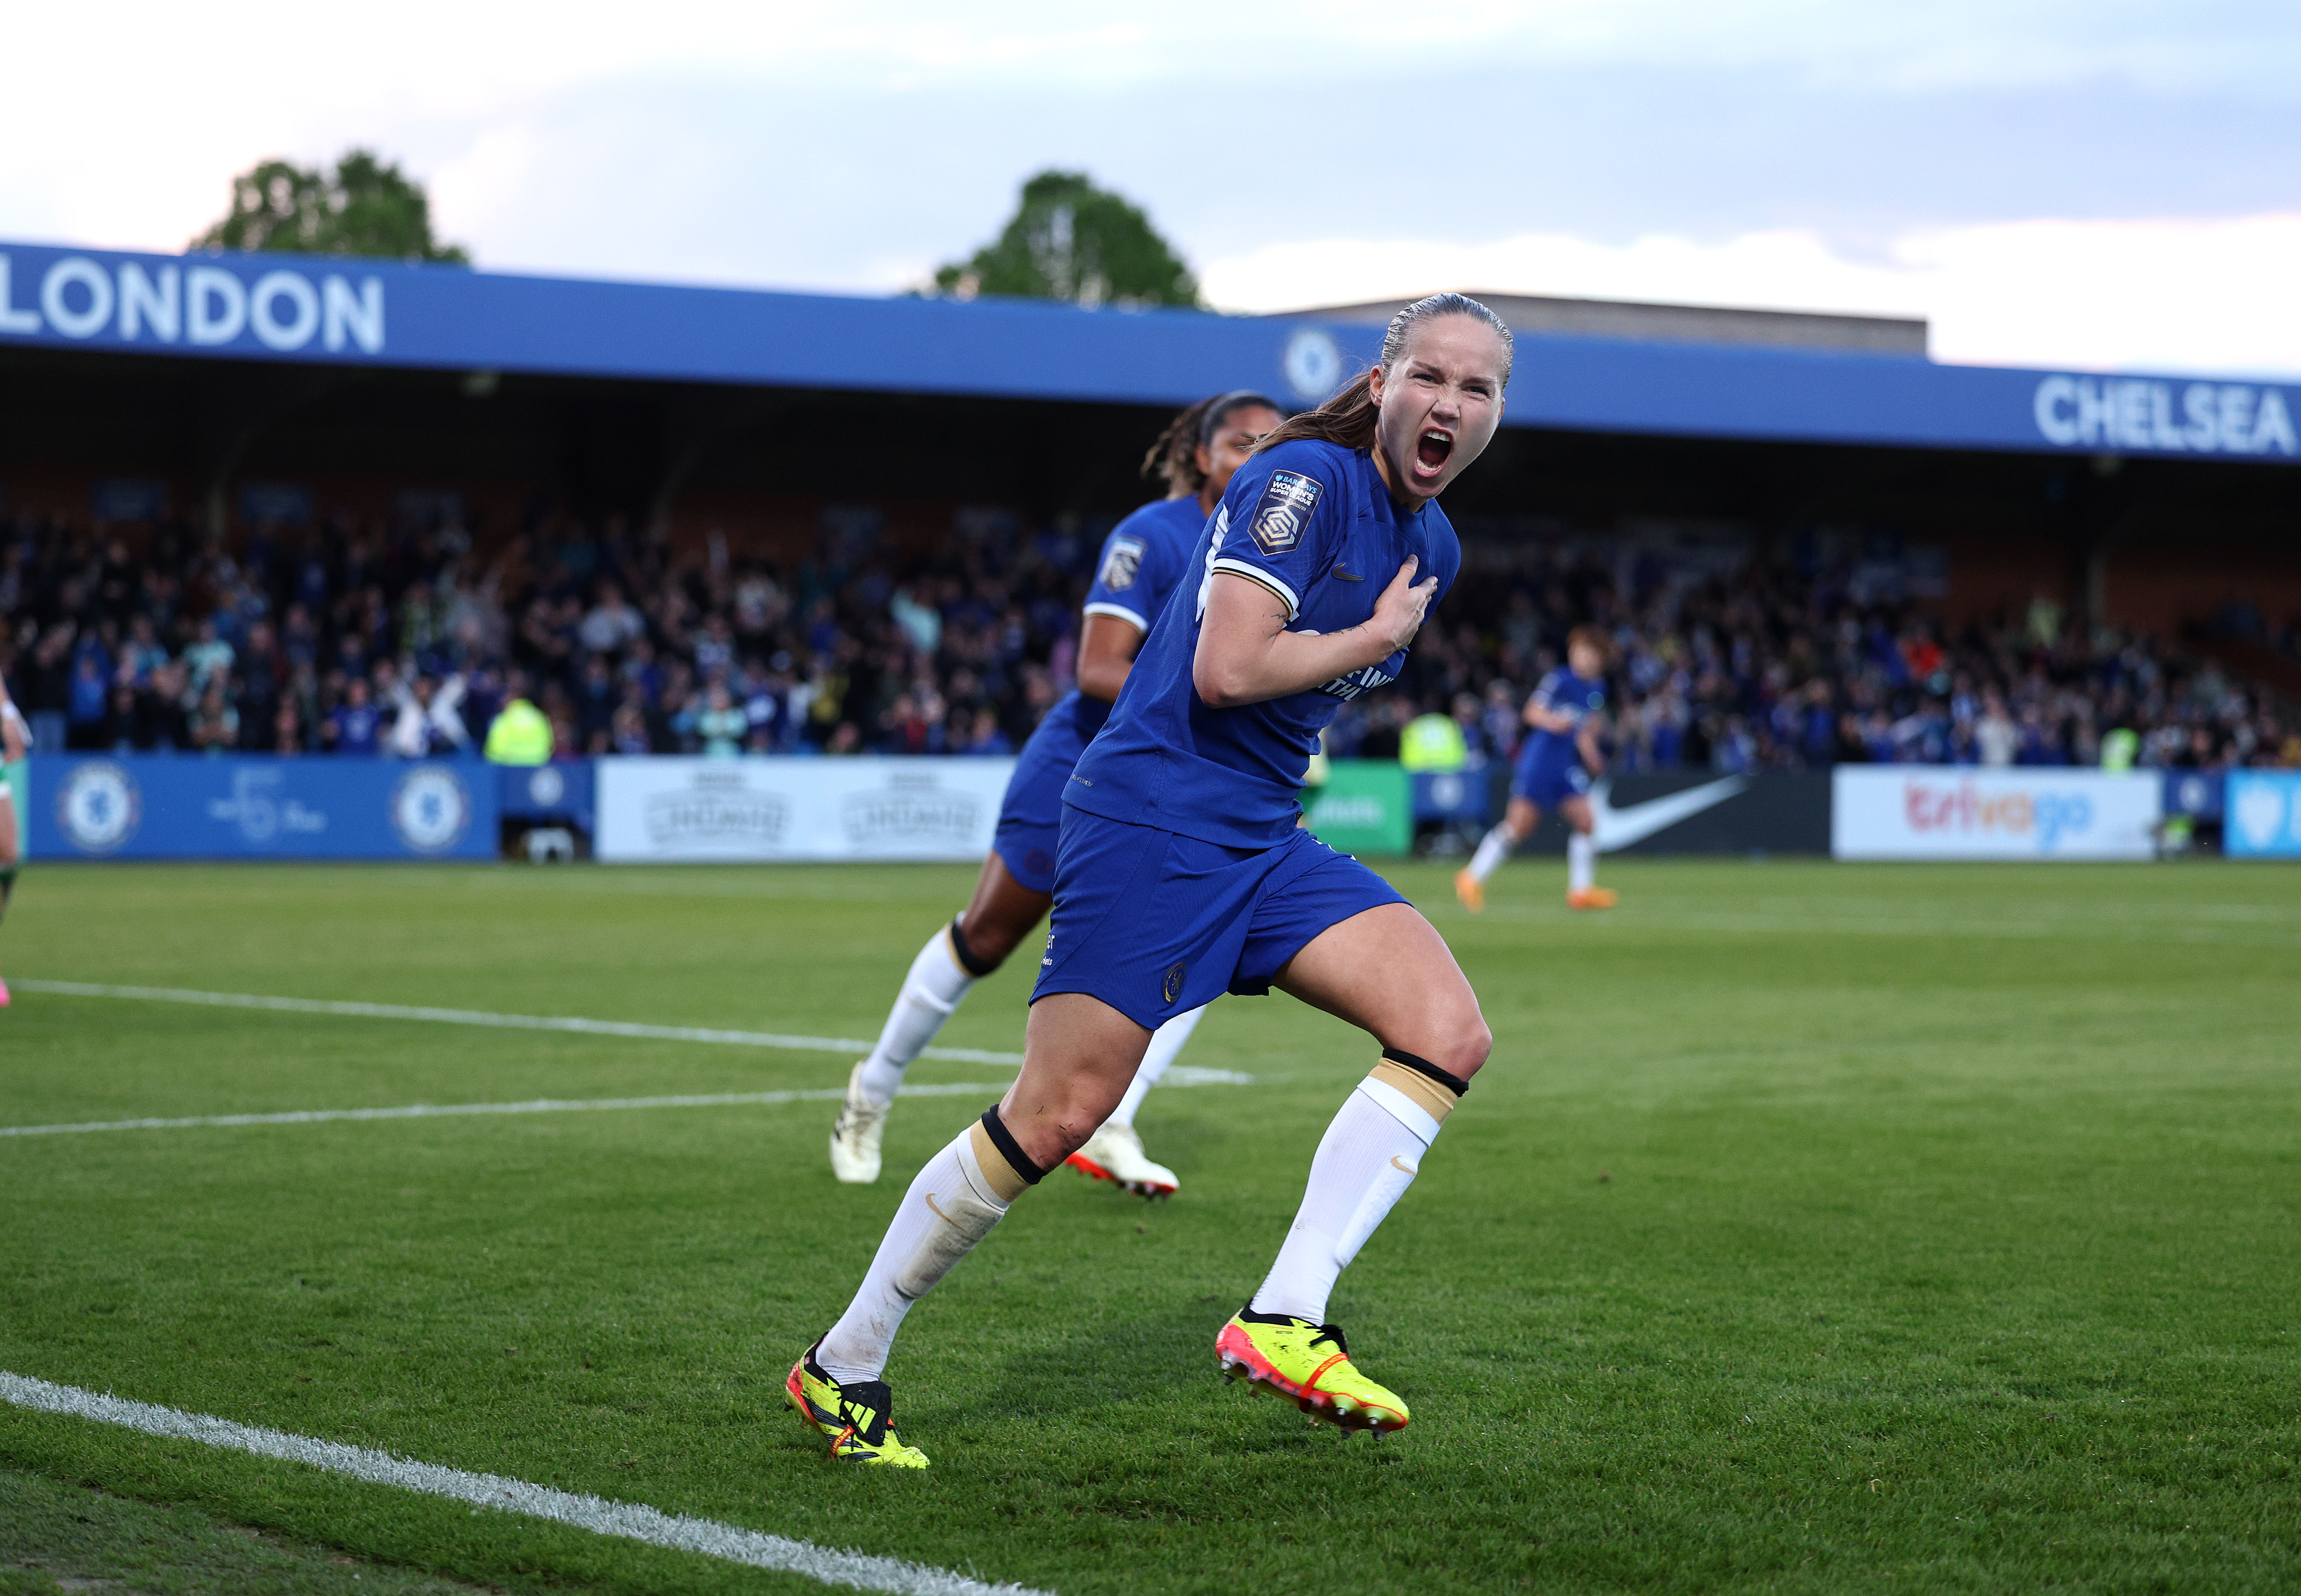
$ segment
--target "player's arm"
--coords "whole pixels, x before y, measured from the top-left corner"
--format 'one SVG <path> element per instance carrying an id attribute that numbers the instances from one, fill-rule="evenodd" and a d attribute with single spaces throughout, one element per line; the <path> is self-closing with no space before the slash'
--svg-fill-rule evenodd
<path id="1" fill-rule="evenodd" d="M 1129 516 L 1110 532 L 1104 543 L 1083 611 L 1083 625 L 1075 675 L 1080 690 L 1087 696 L 1114 704 L 1155 617 L 1164 572 L 1158 540 L 1142 534 L 1136 516 Z"/>
<path id="2" fill-rule="evenodd" d="M 1213 708 L 1230 708 L 1290 696 L 1382 662 L 1413 641 L 1438 586 L 1435 576 L 1416 582 L 1418 562 L 1410 556 L 1383 592 L 1371 616 L 1362 624 L 1330 635 L 1289 631 L 1290 605 L 1272 589 L 1234 571 L 1217 569 L 1209 580 L 1207 611 L 1193 659 L 1193 684 L 1201 698 Z"/>
<path id="3" fill-rule="evenodd" d="M 1602 774 L 1606 763 L 1600 740 L 1604 728 L 1604 716 L 1592 713 L 1584 718 L 1576 738 L 1577 746 L 1586 770 L 1593 775 Z"/>
<path id="4" fill-rule="evenodd" d="M 1075 672 L 1078 689 L 1087 696 L 1115 703 L 1146 634 L 1130 618 L 1112 612 L 1088 614 L 1084 622 Z"/>
<path id="5" fill-rule="evenodd" d="M 1553 672 L 1543 679 L 1528 699 L 1522 716 L 1525 724 L 1536 730 L 1560 735 L 1572 734 L 1579 723 L 1572 712 L 1555 706 L 1551 699 L 1557 673 Z"/>

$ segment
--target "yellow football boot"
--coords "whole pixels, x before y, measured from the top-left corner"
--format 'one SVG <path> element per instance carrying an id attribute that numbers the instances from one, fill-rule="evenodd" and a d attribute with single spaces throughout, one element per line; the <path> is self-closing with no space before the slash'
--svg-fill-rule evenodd
<path id="1" fill-rule="evenodd" d="M 1461 906 L 1469 913 L 1476 914 L 1482 913 L 1485 907 L 1485 894 L 1483 885 L 1467 866 L 1457 872 L 1453 881 L 1454 890 Z"/>
<path id="2" fill-rule="evenodd" d="M 832 1379 L 816 1361 L 816 1342 L 793 1366 L 786 1384 L 787 1395 L 802 1420 L 828 1440 L 831 1457 L 845 1462 L 920 1469 L 929 1466 L 929 1458 L 921 1450 L 904 1444 L 891 1424 L 891 1395 L 884 1381 L 855 1382 L 842 1384 Z"/>
<path id="3" fill-rule="evenodd" d="M 1342 1329 L 1286 1316 L 1255 1314 L 1249 1306 L 1230 1320 L 1217 1336 L 1217 1352 L 1226 1379 L 1245 1378 L 1251 1384 L 1293 1402 L 1303 1413 L 1348 1430 L 1363 1429 L 1383 1433 L 1405 1427 L 1410 1416 L 1406 1404 L 1395 1394 L 1362 1375 L 1350 1361 Z"/>

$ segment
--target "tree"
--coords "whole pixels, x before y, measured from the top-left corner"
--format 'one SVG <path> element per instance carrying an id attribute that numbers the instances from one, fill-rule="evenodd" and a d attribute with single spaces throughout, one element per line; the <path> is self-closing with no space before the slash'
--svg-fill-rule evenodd
<path id="1" fill-rule="evenodd" d="M 943 265 L 934 275 L 937 290 L 964 299 L 983 295 L 1060 299 L 1091 307 L 1107 303 L 1125 306 L 1197 306 L 1199 288 L 1186 266 L 1139 207 L 1116 193 L 1098 188 L 1086 174 L 1048 170 L 1024 182 L 1017 212 L 996 240 L 965 262 Z"/>
<path id="2" fill-rule="evenodd" d="M 193 248 L 286 252 L 468 263 L 469 255 L 461 247 L 439 244 L 432 236 L 428 199 L 422 186 L 370 150 L 347 150 L 331 173 L 323 168 L 302 169 L 284 160 L 266 161 L 233 179 L 230 213 L 191 244 Z"/>

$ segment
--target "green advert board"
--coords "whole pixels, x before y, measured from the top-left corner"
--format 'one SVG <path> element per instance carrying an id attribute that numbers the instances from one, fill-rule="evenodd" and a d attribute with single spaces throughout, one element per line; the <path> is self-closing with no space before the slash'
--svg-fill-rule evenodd
<path id="1" fill-rule="evenodd" d="M 1356 854 L 1406 854 L 1410 848 L 1413 833 L 1411 781 L 1402 766 L 1393 761 L 1337 760 L 1329 763 L 1327 781 L 1321 787 L 1306 791 L 1303 798 L 1310 829 L 1324 841 L 1339 851 Z"/>

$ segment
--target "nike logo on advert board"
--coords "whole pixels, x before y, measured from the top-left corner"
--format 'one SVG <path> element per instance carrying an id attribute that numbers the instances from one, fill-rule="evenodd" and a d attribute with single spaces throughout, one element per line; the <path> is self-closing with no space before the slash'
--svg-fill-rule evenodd
<path id="1" fill-rule="evenodd" d="M 1630 846 L 1738 795 L 1751 785 L 1747 776 L 1731 776 L 1619 809 L 1607 801 L 1611 780 L 1602 780 L 1594 784 L 1588 796 L 1593 814 L 1595 842 L 1600 852 L 1615 851 Z"/>

